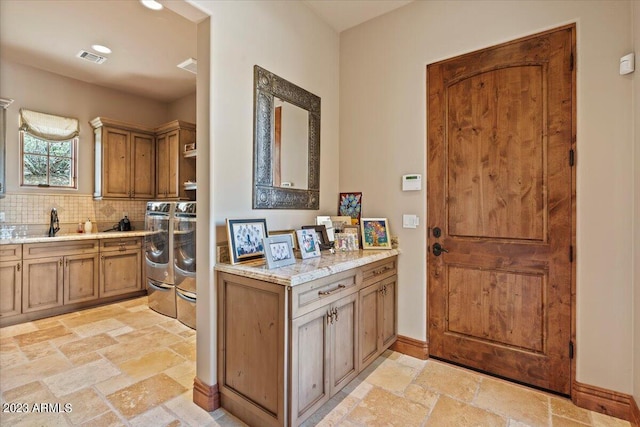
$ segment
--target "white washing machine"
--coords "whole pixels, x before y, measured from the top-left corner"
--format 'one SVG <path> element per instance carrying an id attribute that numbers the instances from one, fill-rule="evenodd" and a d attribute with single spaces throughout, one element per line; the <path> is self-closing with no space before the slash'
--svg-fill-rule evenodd
<path id="1" fill-rule="evenodd" d="M 174 210 L 173 229 L 173 265 L 176 297 L 177 319 L 186 325 L 194 329 L 196 328 L 196 217 L 196 202 L 177 202 Z"/>

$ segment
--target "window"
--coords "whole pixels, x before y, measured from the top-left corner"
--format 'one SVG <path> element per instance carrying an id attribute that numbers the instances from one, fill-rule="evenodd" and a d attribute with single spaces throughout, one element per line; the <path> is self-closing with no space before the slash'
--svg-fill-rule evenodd
<path id="1" fill-rule="evenodd" d="M 20 113 L 21 177 L 21 186 L 51 187 L 58 188 L 72 188 L 77 189 L 77 168 L 78 120 L 74 119 L 40 113 L 22 109 Z"/>

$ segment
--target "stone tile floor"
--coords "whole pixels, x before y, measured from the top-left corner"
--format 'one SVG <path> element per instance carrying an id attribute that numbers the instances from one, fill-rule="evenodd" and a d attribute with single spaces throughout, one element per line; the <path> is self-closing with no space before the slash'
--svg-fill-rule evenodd
<path id="1" fill-rule="evenodd" d="M 0 329 L 0 388 L 3 410 L 0 414 L 0 426 L 245 426 L 241 421 L 222 409 L 209 413 L 192 403 L 192 387 L 195 374 L 195 332 L 174 319 L 167 318 L 148 309 L 147 298 L 131 300 Z M 628 422 L 578 408 L 568 400 L 433 360 L 423 361 L 395 352 L 388 351 L 305 422 L 304 426 L 496 426 L 512 427 L 535 426 L 629 426 Z M 35 404 L 60 404 L 55 412 L 46 412 L 47 407 Z M 15 412 L 27 405 L 30 412 Z"/>

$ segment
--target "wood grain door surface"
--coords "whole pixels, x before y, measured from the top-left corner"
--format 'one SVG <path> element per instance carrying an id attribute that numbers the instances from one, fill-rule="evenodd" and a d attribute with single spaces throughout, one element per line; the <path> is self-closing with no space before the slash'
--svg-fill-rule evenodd
<path id="1" fill-rule="evenodd" d="M 571 373 L 570 346 L 571 339 L 573 207 L 574 81 L 575 26 L 573 25 L 428 65 L 428 214 L 429 218 L 428 293 L 428 327 L 430 355 L 494 374 L 565 394 L 570 394 Z M 449 251 L 436 256 L 432 250 L 436 243 Z"/>

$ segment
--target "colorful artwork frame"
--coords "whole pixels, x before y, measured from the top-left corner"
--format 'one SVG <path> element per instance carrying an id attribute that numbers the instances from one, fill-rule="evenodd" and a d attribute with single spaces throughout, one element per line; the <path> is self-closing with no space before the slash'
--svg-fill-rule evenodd
<path id="1" fill-rule="evenodd" d="M 265 257 L 263 238 L 268 237 L 266 219 L 226 219 L 230 258 L 231 264 L 247 262 Z"/>
<path id="2" fill-rule="evenodd" d="M 362 207 L 362 192 L 352 192 L 350 193 L 340 193 L 338 207 L 338 216 L 348 216 L 352 218 L 352 224 L 357 225 L 360 223 Z"/>
<path id="3" fill-rule="evenodd" d="M 361 231 L 362 245 L 363 249 L 374 249 L 378 250 L 383 249 L 392 249 L 392 246 L 389 229 L 389 223 L 387 218 L 361 218 Z"/>
<path id="4" fill-rule="evenodd" d="M 263 240 L 268 269 L 277 268 L 293 264 L 295 264 L 296 260 L 294 254 L 291 239 L 291 235 L 287 234 L 278 235 L 264 238 Z"/>

